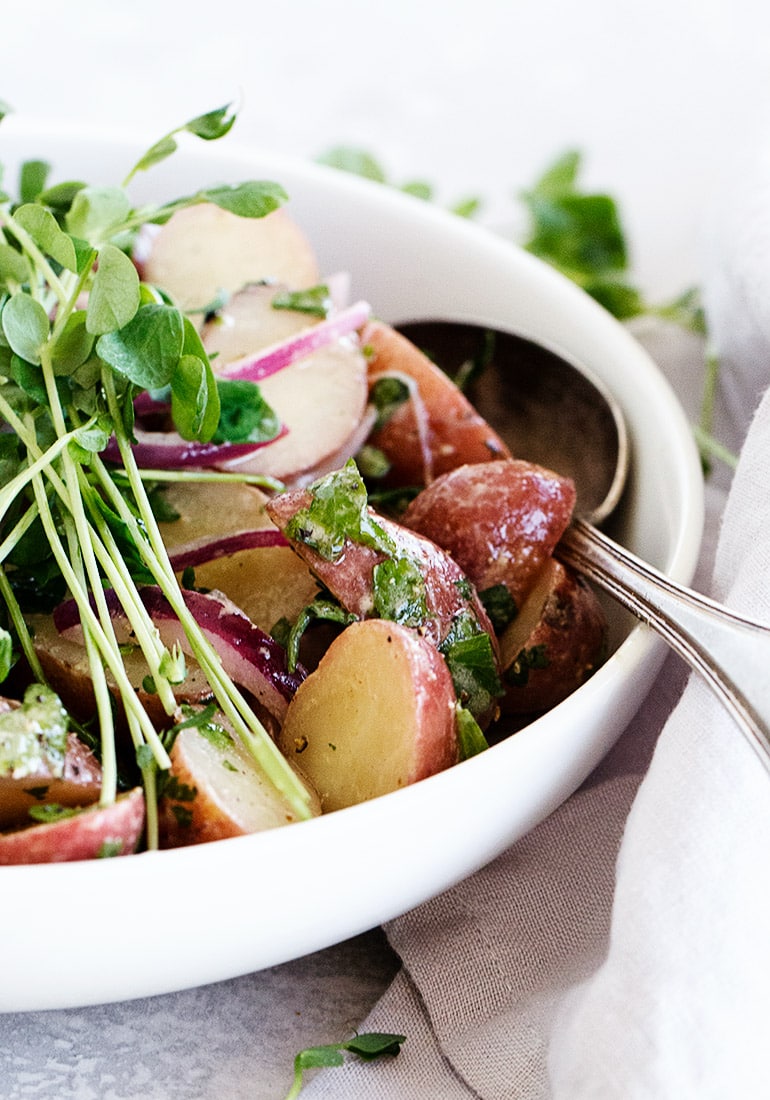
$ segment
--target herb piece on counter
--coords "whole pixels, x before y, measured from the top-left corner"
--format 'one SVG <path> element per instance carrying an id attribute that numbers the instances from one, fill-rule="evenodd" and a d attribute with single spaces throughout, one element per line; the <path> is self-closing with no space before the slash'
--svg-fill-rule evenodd
<path id="1" fill-rule="evenodd" d="M 370 1032 L 357 1035 L 352 1039 L 343 1042 L 308 1048 L 299 1052 L 294 1059 L 294 1081 L 284 1100 L 296 1100 L 302 1090 L 304 1072 L 309 1069 L 339 1067 L 345 1063 L 345 1055 L 350 1054 L 363 1061 L 372 1061 L 385 1056 L 394 1057 L 399 1054 L 401 1047 L 406 1040 L 406 1035 Z"/>

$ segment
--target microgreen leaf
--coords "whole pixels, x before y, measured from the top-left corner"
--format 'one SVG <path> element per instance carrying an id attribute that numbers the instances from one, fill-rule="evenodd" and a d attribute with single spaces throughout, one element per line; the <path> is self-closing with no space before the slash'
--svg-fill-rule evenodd
<path id="1" fill-rule="evenodd" d="M 30 280 L 31 274 L 31 266 L 26 256 L 15 249 L 11 245 L 0 243 L 0 283 L 10 287 L 15 284 L 20 285 Z"/>
<path id="2" fill-rule="evenodd" d="M 10 633 L 5 628 L 0 628 L 0 682 L 6 679 L 14 664 L 14 653 L 13 640 Z"/>
<path id="3" fill-rule="evenodd" d="M 180 358 L 173 372 L 171 380 L 171 406 L 174 425 L 183 439 L 207 442 L 212 438 L 220 418 L 220 408 L 217 386 L 208 359 L 185 353 Z"/>
<path id="4" fill-rule="evenodd" d="M 235 123 L 236 116 L 231 103 L 196 117 L 171 131 L 156 142 L 146 151 L 133 167 L 127 178 L 126 183 L 138 172 L 147 170 L 172 155 L 178 146 L 174 136 L 183 132 L 188 132 L 206 141 L 219 139 L 227 134 Z"/>
<path id="5" fill-rule="evenodd" d="M 197 196 L 198 200 L 210 202 L 225 210 L 242 217 L 253 218 L 260 218 L 272 212 L 288 200 L 287 193 L 281 185 L 270 181 L 247 181 L 238 185 L 213 187 L 200 191 Z"/>
<path id="6" fill-rule="evenodd" d="M 296 1100 L 302 1090 L 303 1073 L 309 1069 L 332 1068 L 342 1066 L 345 1060 L 344 1054 L 348 1053 L 366 1062 L 387 1056 L 396 1057 L 400 1052 L 401 1047 L 406 1040 L 404 1035 L 373 1032 L 359 1034 L 348 1041 L 307 1048 L 296 1055 L 294 1061 L 294 1077 L 292 1086 L 284 1100 Z"/>
<path id="7" fill-rule="evenodd" d="M 46 161 L 40 160 L 28 160 L 23 163 L 20 172 L 19 193 L 21 203 L 31 203 L 36 201 L 44 189 L 51 165 Z"/>
<path id="8" fill-rule="evenodd" d="M 5 302 L 1 316 L 3 333 L 11 349 L 20 357 L 30 363 L 36 364 L 40 363 L 42 349 L 48 339 L 50 331 L 49 320 L 44 308 L 37 300 L 22 292 L 16 292 Z"/>
<path id="9" fill-rule="evenodd" d="M 122 188 L 114 186 L 86 186 L 76 191 L 66 217 L 66 226 L 70 233 L 92 243 L 108 240 L 117 228 L 121 227 L 128 217 L 131 209 L 129 198 Z"/>
<path id="10" fill-rule="evenodd" d="M 73 272 L 77 271 L 77 259 L 75 249 L 71 239 L 59 226 L 52 213 L 34 202 L 18 207 L 14 215 L 15 222 L 26 231 L 44 253 L 51 257 L 63 267 Z"/>
<path id="11" fill-rule="evenodd" d="M 140 285 L 136 267 L 125 253 L 111 244 L 105 244 L 99 253 L 98 263 L 88 301 L 86 320 L 87 331 L 94 335 L 103 335 L 127 325 L 135 316 L 140 304 Z"/>
<path id="12" fill-rule="evenodd" d="M 86 328 L 86 310 L 76 310 L 71 313 L 62 329 L 58 334 L 52 348 L 52 361 L 55 371 L 70 374 L 87 361 L 93 349 L 94 343 L 94 337 Z"/>
<path id="13" fill-rule="evenodd" d="M 98 339 L 96 349 L 100 358 L 119 374 L 124 376 L 137 385 L 150 390 L 159 389 L 170 383 L 182 353 L 184 340 L 184 325 L 182 315 L 175 307 L 157 304 L 142 305 L 131 321 L 120 330 L 107 333 Z"/>

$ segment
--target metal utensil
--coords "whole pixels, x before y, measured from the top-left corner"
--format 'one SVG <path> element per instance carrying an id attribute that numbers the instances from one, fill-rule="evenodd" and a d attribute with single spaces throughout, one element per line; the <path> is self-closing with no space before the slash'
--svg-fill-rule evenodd
<path id="1" fill-rule="evenodd" d="M 505 439 L 513 453 L 573 478 L 577 491 L 576 517 L 557 548 L 559 559 L 580 571 L 653 629 L 709 684 L 770 771 L 770 626 L 742 617 L 692 590 L 674 582 L 603 534 L 595 525 L 607 518 L 618 504 L 628 472 L 629 445 L 623 412 L 608 390 L 585 369 L 552 350 L 521 337 L 465 323 L 421 320 L 398 327 L 451 375 L 467 373 L 469 396 L 479 411 Z"/>

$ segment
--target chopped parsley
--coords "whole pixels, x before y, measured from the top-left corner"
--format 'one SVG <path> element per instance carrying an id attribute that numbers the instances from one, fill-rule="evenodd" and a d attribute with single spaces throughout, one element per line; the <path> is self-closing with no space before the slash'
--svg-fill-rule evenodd
<path id="1" fill-rule="evenodd" d="M 406 626 L 417 628 L 424 624 L 428 616 L 425 579 L 417 563 L 407 558 L 388 558 L 375 567 L 373 572 L 374 592 L 374 611 L 378 617 L 396 622 Z"/>
<path id="2" fill-rule="evenodd" d="M 347 539 L 386 554 L 392 554 L 395 548 L 390 538 L 369 512 L 366 488 L 354 461 L 350 459 L 343 468 L 320 479 L 311 487 L 311 503 L 295 514 L 286 527 L 287 536 L 308 546 L 326 560 L 334 561 L 342 555 Z"/>
<path id="3" fill-rule="evenodd" d="M 522 649 L 504 675 L 507 684 L 516 687 L 524 686 L 528 683 L 530 672 L 547 668 L 550 663 L 546 645 L 542 644 L 528 648 Z"/>
<path id="4" fill-rule="evenodd" d="M 272 308 L 277 309 L 295 311 L 325 319 L 330 313 L 332 306 L 332 302 L 328 286 L 324 284 L 320 284 L 313 287 L 295 291 L 281 292 L 275 295 L 272 300 Z"/>
<path id="5" fill-rule="evenodd" d="M 495 631 L 499 634 L 515 619 L 518 612 L 517 606 L 507 587 L 503 584 L 497 584 L 479 592 L 479 596 L 486 610 Z"/>

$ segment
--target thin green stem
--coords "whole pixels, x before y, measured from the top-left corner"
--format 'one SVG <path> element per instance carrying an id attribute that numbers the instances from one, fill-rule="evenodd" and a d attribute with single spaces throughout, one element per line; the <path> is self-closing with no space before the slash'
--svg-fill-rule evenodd
<path id="1" fill-rule="evenodd" d="M 104 387 L 124 468 L 149 544 L 138 536 L 138 523 L 99 460 L 94 463 L 95 472 L 101 467 L 105 476 L 99 478 L 119 513 L 135 534 L 135 541 L 145 563 L 152 573 L 180 623 L 194 655 L 201 667 L 221 707 L 245 745 L 272 784 L 285 796 L 299 817 L 307 817 L 309 813 L 307 792 L 279 749 L 236 686 L 224 672 L 219 655 L 203 633 L 185 603 L 149 502 L 125 432 L 121 429 L 122 421 L 112 378 L 105 372 L 103 376 Z"/>
<path id="2" fill-rule="evenodd" d="M 102 806 L 111 805 L 115 800 L 117 793 L 117 768 L 114 721 L 112 707 L 112 699 L 103 664 L 90 629 L 83 623 L 83 641 L 87 656 L 96 707 L 100 736 L 102 776 L 100 802 Z M 77 533 L 70 517 L 66 517 L 65 528 L 71 564 L 82 588 L 86 590 L 86 577 L 79 548 Z"/>
<path id="3" fill-rule="evenodd" d="M 0 595 L 4 600 L 23 653 L 29 665 L 33 676 L 40 683 L 45 684 L 47 680 L 38 658 L 26 623 L 12 587 L 9 582 L 4 568 L 0 567 Z"/>
<path id="4" fill-rule="evenodd" d="M 105 636 L 98 619 L 90 605 L 88 593 L 82 590 L 62 544 L 49 508 L 40 474 L 33 480 L 33 487 L 48 541 L 65 581 L 77 604 L 82 624 L 90 629 L 105 664 L 114 677 L 125 708 L 136 716 L 145 741 L 150 745 L 159 767 L 166 769 L 170 767 L 168 755 L 149 717 L 136 696 L 133 686 L 129 680 L 119 651 L 111 645 L 109 639 Z"/>

